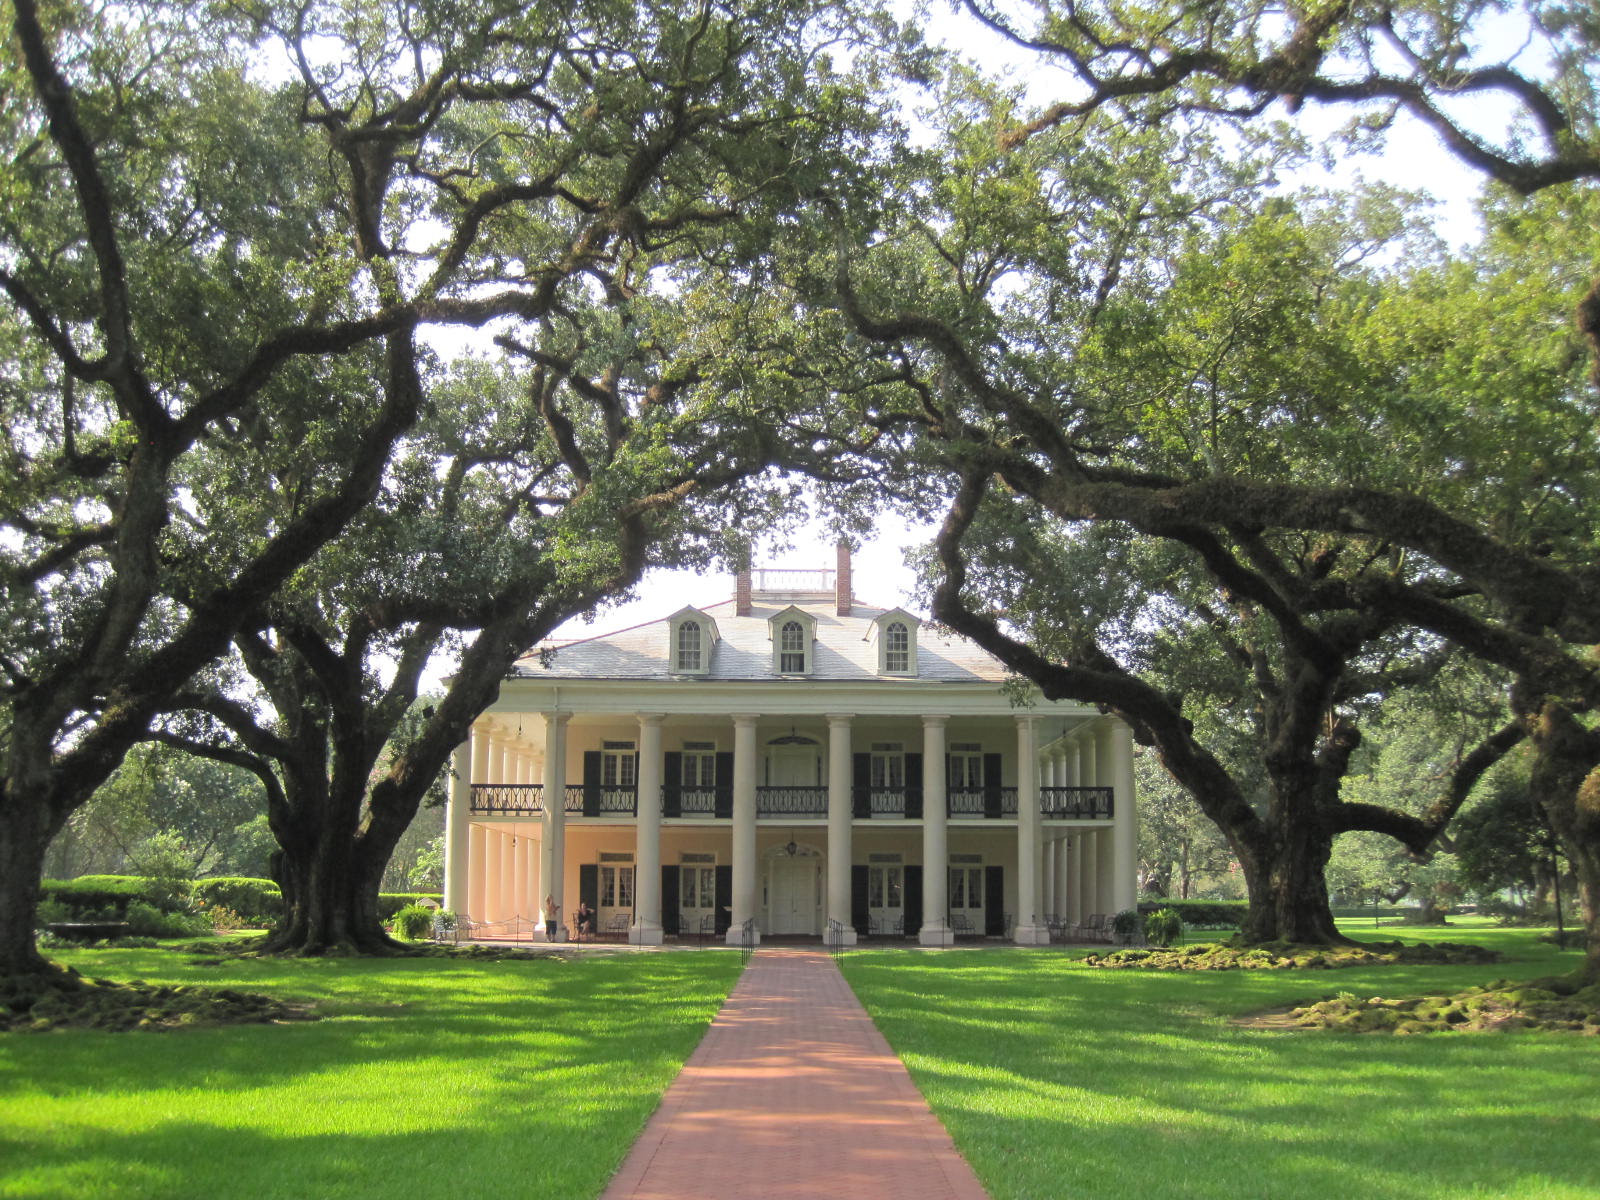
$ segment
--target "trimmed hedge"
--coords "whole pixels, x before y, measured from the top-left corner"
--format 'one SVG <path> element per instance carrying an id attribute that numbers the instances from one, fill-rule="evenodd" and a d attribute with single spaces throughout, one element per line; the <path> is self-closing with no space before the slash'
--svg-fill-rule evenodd
<path id="1" fill-rule="evenodd" d="M 1201 928 L 1235 929 L 1242 923 L 1248 908 L 1246 901 L 1150 900 L 1139 904 L 1139 911 L 1143 914 L 1149 914 L 1169 908 L 1177 912 L 1186 927 Z"/>
<path id="2" fill-rule="evenodd" d="M 271 880 L 251 877 L 215 877 L 195 881 L 192 894 L 208 907 L 222 906 L 233 911 L 250 924 L 273 924 L 283 915 L 284 907 L 281 892 L 277 884 Z"/>
<path id="3" fill-rule="evenodd" d="M 129 904 L 136 900 L 170 910 L 168 887 L 166 883 L 135 876 L 88 875 L 69 880 L 44 880 L 41 885 L 41 898 L 57 900 L 78 916 L 109 909 L 119 919 L 124 918 Z"/>
<path id="4" fill-rule="evenodd" d="M 170 912 L 165 883 L 136 876 L 97 875 L 67 880 L 44 880 L 41 898 L 58 900 L 77 916 L 108 910 L 118 919 L 125 919 L 129 903 L 139 900 Z M 222 905 L 253 921 L 276 922 L 283 914 L 283 899 L 275 881 L 246 877 L 218 877 L 193 882 L 191 896 L 209 906 Z M 380 893 L 378 900 L 379 919 L 389 921 L 404 907 L 429 901 L 442 906 L 441 893 Z"/>

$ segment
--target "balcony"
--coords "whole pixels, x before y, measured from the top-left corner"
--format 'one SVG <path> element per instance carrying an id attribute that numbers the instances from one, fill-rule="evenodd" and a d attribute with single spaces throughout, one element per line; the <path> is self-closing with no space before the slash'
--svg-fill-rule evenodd
<path id="1" fill-rule="evenodd" d="M 544 813 L 543 784 L 472 784 L 471 789 L 471 812 L 476 815 L 497 816 L 538 816 Z M 584 813 L 584 790 L 582 786 L 569 784 L 565 787 L 564 812 L 579 814 Z"/>
<path id="2" fill-rule="evenodd" d="M 1113 815 L 1113 788 L 1109 786 L 1092 786 L 1088 787 L 1041 787 L 1040 792 L 1041 814 L 1044 819 L 1091 820 L 1111 819 Z"/>
<path id="3" fill-rule="evenodd" d="M 765 786 L 757 788 L 757 817 L 826 818 L 828 810 L 828 788 L 823 786 Z"/>
<path id="4" fill-rule="evenodd" d="M 1114 811 L 1113 787 L 1040 787 L 1040 813 L 1044 820 L 1110 820 Z M 472 784 L 471 811 L 474 815 L 515 817 L 540 816 L 544 811 L 542 784 Z M 824 819 L 828 812 L 828 788 L 820 786 L 769 786 L 756 789 L 758 818 Z M 921 819 L 924 811 L 921 788 L 857 787 L 852 789 L 853 817 L 857 820 Z M 565 788 L 564 811 L 577 817 L 637 817 L 638 788 L 569 784 Z M 667 786 L 661 790 L 662 815 L 668 818 L 731 819 L 733 809 L 732 787 L 688 788 Z M 950 818 L 1015 820 L 1018 812 L 1016 787 L 988 787 L 950 790 L 946 802 Z"/>
<path id="5" fill-rule="evenodd" d="M 951 789 L 948 793 L 947 810 L 951 818 L 982 818 L 993 819 L 1014 818 L 1017 813 L 1017 788 L 993 786 L 981 788 Z"/>

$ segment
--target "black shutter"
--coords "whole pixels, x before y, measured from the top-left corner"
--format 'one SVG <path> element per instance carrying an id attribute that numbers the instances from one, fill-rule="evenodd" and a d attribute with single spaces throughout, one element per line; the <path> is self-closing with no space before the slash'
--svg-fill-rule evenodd
<path id="1" fill-rule="evenodd" d="M 715 931 L 718 937 L 726 934 L 731 924 L 732 878 L 732 865 L 723 864 L 715 866 L 715 886 L 714 890 L 716 910 L 715 915 Z"/>
<path id="2" fill-rule="evenodd" d="M 914 937 L 919 933 L 923 920 L 923 868 L 918 865 L 906 865 L 905 870 L 905 894 L 904 898 L 905 932 L 907 936 Z"/>
<path id="3" fill-rule="evenodd" d="M 663 865 L 661 869 L 661 917 L 664 934 L 676 936 L 680 934 L 680 868 L 676 865 Z"/>
<path id="4" fill-rule="evenodd" d="M 733 792 L 734 754 L 730 752 L 717 752 L 715 756 L 714 817 L 728 820 L 733 814 Z M 730 876 L 730 897 L 731 895 L 731 874 Z"/>
<path id="5" fill-rule="evenodd" d="M 984 867 L 985 934 L 989 936 L 1005 936 L 1005 928 L 1003 867 L 999 865 L 989 865 Z"/>
<path id="6" fill-rule="evenodd" d="M 853 816 L 858 819 L 865 819 L 871 817 L 870 798 L 871 755 L 867 753 L 854 753 L 853 758 Z"/>
<path id="7" fill-rule="evenodd" d="M 640 778 L 639 772 L 640 752 L 636 751 L 634 755 L 634 769 L 633 776 L 635 781 L 633 789 L 633 802 L 631 806 L 631 814 L 637 819 L 639 799 L 640 801 L 638 782 Z"/>
<path id="8" fill-rule="evenodd" d="M 664 817 L 681 817 L 682 764 L 683 756 L 681 752 L 669 751 L 664 754 L 662 810 Z"/>
<path id="9" fill-rule="evenodd" d="M 984 791 L 984 817 L 991 819 L 997 819 L 1003 817 L 1002 790 L 1002 755 L 998 753 L 990 753 L 983 756 Z"/>
<path id="10" fill-rule="evenodd" d="M 869 867 L 865 865 L 851 865 L 851 922 L 858 935 L 864 937 L 870 934 L 869 895 Z"/>
<path id="11" fill-rule="evenodd" d="M 579 864 L 579 899 L 581 904 L 587 904 L 591 912 L 590 921 L 590 933 L 595 932 L 598 915 L 598 864 Z M 570 915 L 574 926 L 577 921 L 575 908 Z"/>
<path id="12" fill-rule="evenodd" d="M 906 792 L 905 816 L 910 819 L 920 819 L 923 815 L 923 767 L 924 755 L 920 753 L 908 753 L 905 756 Z"/>
<path id="13" fill-rule="evenodd" d="M 599 816 L 600 811 L 600 798 L 602 775 L 602 758 L 601 751 L 584 751 L 583 764 L 583 815 L 587 817 Z"/>

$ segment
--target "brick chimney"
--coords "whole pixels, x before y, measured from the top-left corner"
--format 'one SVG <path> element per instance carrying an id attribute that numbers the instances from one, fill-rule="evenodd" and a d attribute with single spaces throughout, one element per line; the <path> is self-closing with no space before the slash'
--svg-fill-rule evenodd
<path id="1" fill-rule="evenodd" d="M 737 616 L 750 616 L 753 610 L 752 587 L 752 573 L 748 556 L 746 556 L 741 567 L 736 574 L 735 611 Z"/>
<path id="2" fill-rule="evenodd" d="M 836 596 L 836 613 L 840 616 L 847 616 L 851 614 L 852 592 L 851 553 L 849 543 L 842 539 L 837 543 Z"/>

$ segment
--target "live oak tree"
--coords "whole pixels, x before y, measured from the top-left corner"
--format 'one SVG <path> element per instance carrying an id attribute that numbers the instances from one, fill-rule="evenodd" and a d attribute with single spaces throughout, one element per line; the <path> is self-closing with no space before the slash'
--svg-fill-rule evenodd
<path id="1" fill-rule="evenodd" d="M 50 838 L 202 671 L 218 662 L 238 636 L 263 629 L 262 613 L 385 488 L 393 448 L 426 410 L 433 375 L 420 331 L 429 326 L 537 325 L 606 280 L 596 266 L 735 217 L 773 211 L 809 178 L 803 112 L 789 101 L 828 34 L 810 6 L 765 8 L 759 20 L 736 8 L 573 4 L 556 11 L 518 5 L 369 7 L 312 3 L 252 4 L 225 10 L 153 3 L 103 10 L 18 0 L 7 7 L 0 330 L 6 349 L 3 538 L 5 629 L 0 635 L 0 974 L 43 969 L 31 939 L 40 866 Z M 431 736 L 434 762 L 460 737 L 475 710 L 463 694 Z M 250 487 L 267 476 L 282 504 L 254 504 Z M 604 573 L 593 571 L 562 600 L 577 603 Z"/>
<path id="2" fill-rule="evenodd" d="M 617 92 L 606 154 L 562 193 L 570 212 L 485 231 L 487 270 L 519 276 L 524 264 L 567 255 L 582 267 L 550 289 L 550 311 L 496 326 L 498 362 L 468 361 L 450 377 L 425 379 L 425 414 L 393 456 L 382 494 L 342 536 L 244 621 L 234 640 L 239 668 L 261 699 L 241 704 L 225 685 L 177 694 L 166 731 L 201 754 L 246 755 L 266 778 L 287 914 L 268 947 L 300 953 L 389 950 L 376 910 L 381 874 L 420 801 L 518 656 L 567 619 L 628 591 L 648 565 L 710 561 L 731 529 L 747 532 L 785 512 L 789 489 L 774 473 L 800 470 L 828 485 L 856 482 L 852 443 L 866 435 L 834 413 L 831 387 L 785 343 L 783 314 L 770 308 L 764 276 L 774 225 L 815 180 L 848 181 L 868 122 L 861 85 L 803 69 L 839 15 L 797 4 L 781 22 L 734 7 L 655 13 L 610 76 L 586 70 L 552 72 L 545 100 L 587 112 L 602 85 Z M 483 176 L 529 174 L 541 151 L 525 136 L 479 144 L 450 187 L 471 190 Z M 294 493 L 259 454 L 211 463 L 267 509 L 292 510 Z M 423 668 L 444 648 L 458 653 L 446 693 L 407 728 Z M 617 29 L 587 49 L 601 61 L 617 54 Z M 619 230 L 611 240 L 594 236 L 599 213 Z"/>
<path id="3" fill-rule="evenodd" d="M 1426 489 L 1411 512 L 1459 507 L 1521 537 L 1571 534 L 1565 494 L 1587 474 L 1555 479 L 1533 459 L 1504 461 L 1508 447 L 1535 447 L 1578 465 L 1591 441 L 1570 347 L 1494 330 L 1445 371 L 1416 353 L 1460 315 L 1447 285 L 1466 285 L 1487 314 L 1495 262 L 1378 271 L 1359 264 L 1405 228 L 1403 203 L 1384 195 L 1309 207 L 1244 186 L 1248 163 L 1208 168 L 1204 136 L 1181 126 L 1148 132 L 1098 115 L 1042 130 L 996 155 L 1014 116 L 996 104 L 987 117 L 955 126 L 927 212 L 890 223 L 870 256 L 838 254 L 837 293 L 860 335 L 924 364 L 923 409 L 930 442 L 962 482 L 937 547 L 944 576 L 933 594 L 936 617 L 987 646 L 1051 696 L 1090 699 L 1123 714 L 1229 836 L 1251 886 L 1247 938 L 1336 939 L 1322 875 L 1333 837 L 1354 829 L 1378 830 L 1422 851 L 1485 769 L 1526 731 L 1507 722 L 1466 758 L 1454 785 L 1420 816 L 1341 799 L 1338 785 L 1359 742 L 1359 708 L 1404 683 L 1426 679 L 1441 630 L 1414 611 L 1429 604 L 1477 619 L 1482 594 L 1359 521 L 1296 523 L 1273 508 L 1280 493 L 1337 506 L 1352 489 Z M 1154 654 L 1165 634 L 1233 678 L 1237 723 L 1250 726 L 1254 779 L 1196 734 L 1183 696 Z M 1476 406 L 1488 377 L 1463 390 L 1460 366 L 1493 363 L 1495 388 L 1525 387 L 1518 404 L 1486 421 Z M 1531 301 L 1545 320 L 1571 300 L 1546 284 Z M 1162 563 L 1138 565 L 1150 542 L 1164 547 Z M 1446 397 L 1433 390 L 1449 374 L 1458 386 Z"/>
<path id="4" fill-rule="evenodd" d="M 1570 236 L 1553 254 L 1584 281 L 1574 293 L 1557 284 L 1600 377 L 1600 262 L 1583 220 L 1568 225 L 1563 218 L 1592 204 L 1593 181 L 1600 176 L 1600 111 L 1595 83 L 1600 32 L 1589 6 L 1560 3 L 1340 3 L 1282 8 L 1253 4 L 1038 5 L 1016 21 L 1001 8 L 972 0 L 965 6 L 992 28 L 1068 71 L 1076 87 L 1050 108 L 1015 121 L 1003 138 L 1013 145 L 1087 114 L 1111 108 L 1136 121 L 1191 116 L 1257 130 L 1277 99 L 1291 116 L 1308 100 L 1349 110 L 1354 143 L 1372 146 L 1396 120 L 1420 121 L 1461 163 L 1534 202 L 1504 219 L 1537 245 L 1546 221 Z M 1593 686 L 1586 648 L 1594 643 L 1592 543 L 1580 532 L 1592 524 L 1591 490 L 1581 468 L 1569 478 L 1556 473 L 1571 464 L 1569 422 L 1556 421 L 1543 441 L 1512 440 L 1504 449 L 1529 469 L 1539 515 L 1556 530 L 1505 529 L 1500 514 L 1463 508 L 1402 488 L 1359 487 L 1339 495 L 1246 479 L 1239 487 L 1167 492 L 1166 504 L 1246 526 L 1378 536 L 1423 557 L 1474 600 L 1393 588 L 1365 600 L 1404 607 L 1405 619 L 1513 672 L 1512 712 L 1533 747 L 1533 793 L 1570 853 L 1583 884 L 1589 972 L 1600 971 L 1600 744 L 1592 730 Z M 1526 408 L 1517 378 L 1494 388 L 1495 375 L 1454 373 L 1472 339 L 1458 333 L 1440 353 L 1415 359 L 1419 372 L 1496 395 L 1472 415 Z M 1482 302 L 1500 328 L 1526 315 L 1526 288 L 1513 284 L 1502 293 L 1520 300 L 1500 310 L 1489 297 Z M 1541 346 L 1560 345 L 1545 310 L 1520 333 Z M 1425 411 L 1448 410 L 1447 392 L 1420 401 Z"/>

